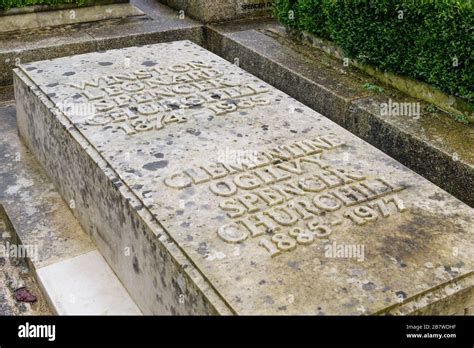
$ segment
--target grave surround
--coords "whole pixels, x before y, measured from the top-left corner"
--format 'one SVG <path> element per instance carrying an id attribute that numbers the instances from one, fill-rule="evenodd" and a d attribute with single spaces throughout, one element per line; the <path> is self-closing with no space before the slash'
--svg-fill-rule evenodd
<path id="1" fill-rule="evenodd" d="M 245 19 L 271 16 L 272 2 L 271 0 L 195 0 L 191 1 L 183 0 L 158 0 L 161 2 L 179 11 L 179 15 L 189 16 L 198 20 L 204 23 L 217 22 L 221 22 L 230 20 Z"/>
<path id="2" fill-rule="evenodd" d="M 295 45 L 287 35 L 284 28 L 277 24 L 242 25 L 231 23 L 206 28 L 206 47 L 223 58 L 232 61 L 237 57 L 242 68 L 276 87 L 350 131 L 445 190 L 471 207 L 474 205 L 474 193 L 471 189 L 474 185 L 474 141 L 468 141 L 474 136 L 474 129 L 465 126 L 454 120 L 446 113 L 438 112 L 435 117 L 429 111 L 429 104 L 422 102 L 420 119 L 391 115 L 387 117 L 382 115 L 380 105 L 391 100 L 414 103 L 418 101 L 391 88 L 386 88 L 384 93 L 369 91 L 362 87 L 369 77 L 350 68 L 341 72 L 340 61 L 328 56 L 322 51 Z"/>
<path id="3" fill-rule="evenodd" d="M 380 313 L 440 286 L 453 286 L 452 293 L 467 290 L 455 281 L 469 276 L 473 269 L 473 210 L 423 178 L 321 115 L 246 72 L 189 41 L 169 43 L 80 55 L 26 64 L 15 70 L 15 92 L 20 133 L 31 150 L 43 164 L 66 200 L 74 200 L 76 207 L 73 211 L 144 313 L 203 314 L 362 314 Z"/>
<path id="4" fill-rule="evenodd" d="M 138 16 L 143 16 L 144 12 L 132 5 L 126 0 L 109 1 L 105 0 L 94 3 L 87 3 L 82 6 L 74 6 L 74 4 L 62 4 L 54 6 L 45 6 L 41 5 L 13 8 L 6 11 L 0 11 L 0 34 L 8 33 L 12 34 L 24 30 L 28 30 L 41 28 L 75 24 Z"/>

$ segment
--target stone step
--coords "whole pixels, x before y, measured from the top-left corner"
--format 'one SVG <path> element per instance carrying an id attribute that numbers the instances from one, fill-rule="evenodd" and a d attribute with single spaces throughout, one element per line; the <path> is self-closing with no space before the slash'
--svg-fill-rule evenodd
<path id="1" fill-rule="evenodd" d="M 261 80 L 188 40 L 92 53 L 24 64 L 15 70 L 15 92 L 19 132 L 32 153 L 40 161 L 66 201 L 75 203 L 72 211 L 142 311 L 147 314 L 356 314 L 423 313 L 454 314 L 473 306 L 474 234 L 473 209 L 327 118 Z M 114 59 L 118 56 L 127 58 L 128 65 Z"/>
<path id="2" fill-rule="evenodd" d="M 384 85 L 384 93 L 379 93 L 365 89 L 363 85 L 368 82 L 375 82 L 373 78 L 355 68 L 343 66 L 343 62 L 313 47 L 309 48 L 296 43 L 287 36 L 284 28 L 273 21 L 246 21 L 226 24 L 206 26 L 206 47 L 231 62 L 237 62 L 243 68 L 309 106 L 386 153 L 450 193 L 470 206 L 474 205 L 474 128 L 454 121 L 452 117 L 441 111 L 431 112 L 429 104 L 407 96 L 392 88 Z M 413 105 L 419 108 L 419 115 L 381 115 L 381 105 L 397 105 Z"/>
<path id="3" fill-rule="evenodd" d="M 82 229 L 74 216 L 38 163 L 29 151 L 20 141 L 17 130 L 14 106 L 10 103 L 0 107 L 0 177 L 0 201 L 5 214 L 10 222 L 13 239 L 28 252 L 27 261 L 51 306 L 52 310 L 58 314 L 139 314 L 140 312 L 120 282 L 100 255 L 88 236 Z"/>
<path id="4" fill-rule="evenodd" d="M 125 3 L 119 4 L 112 4 L 70 9 L 60 9 L 53 11 L 37 12 L 11 15 L 1 17 L 0 26 L 0 33 L 7 33 L 12 34 L 12 32 L 31 29 L 40 29 L 46 27 L 51 27 L 82 23 L 93 22 L 111 19 L 117 19 L 144 15 L 144 13 L 133 5 Z"/>
<path id="5" fill-rule="evenodd" d="M 137 306 L 97 249 L 87 253 L 55 263 L 37 270 L 37 276 L 56 313 L 60 315 L 141 315 L 141 312 Z"/>
<path id="6" fill-rule="evenodd" d="M 91 22 L 81 14 L 77 19 L 86 22 L 68 24 L 66 20 L 59 20 L 61 11 L 50 11 L 41 15 L 43 15 L 58 19 L 57 24 L 63 23 L 59 26 L 51 26 L 0 33 L 0 86 L 12 84 L 12 69 L 19 64 L 38 60 L 42 60 L 88 52 L 93 52 L 115 48 L 125 47 L 183 39 L 188 39 L 198 43 L 202 42 L 202 25 L 188 18 L 180 19 L 175 11 L 162 4 L 145 0 L 135 0 L 128 4 L 112 5 L 122 7 L 133 6 L 133 16 L 123 17 L 124 11 L 116 14 L 121 18 L 109 18 Z M 93 8 L 88 7 L 76 11 L 93 11 Z M 12 16 L 14 17 L 25 16 L 29 14 Z M 111 17 L 115 12 L 108 14 Z"/>

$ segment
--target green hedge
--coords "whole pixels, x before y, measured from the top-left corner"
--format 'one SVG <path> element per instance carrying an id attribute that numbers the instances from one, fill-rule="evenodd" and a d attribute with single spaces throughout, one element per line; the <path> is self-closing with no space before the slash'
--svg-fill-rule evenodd
<path id="1" fill-rule="evenodd" d="M 474 102 L 474 12 L 471 0 L 318 0 L 274 0 L 274 13 L 281 23 L 297 30 L 303 30 L 332 41 L 342 48 L 347 56 L 361 62 L 381 69 L 405 75 L 427 82 L 441 90 L 469 101 Z"/>
<path id="2" fill-rule="evenodd" d="M 0 0 L 0 10 L 6 10 L 11 8 L 15 8 L 28 6 L 35 5 L 48 5 L 52 6 L 62 4 L 76 4 L 79 6 L 84 5 L 88 0 Z"/>

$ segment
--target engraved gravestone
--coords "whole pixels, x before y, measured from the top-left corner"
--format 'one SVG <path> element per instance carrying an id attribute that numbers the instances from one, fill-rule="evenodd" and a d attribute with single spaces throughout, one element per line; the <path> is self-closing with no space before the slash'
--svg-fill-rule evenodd
<path id="1" fill-rule="evenodd" d="M 21 65 L 15 72 L 15 90 L 19 130 L 28 145 L 54 179 L 65 199 L 75 201 L 74 212 L 144 313 L 299 314 L 365 314 L 391 312 L 407 313 L 428 308 L 434 313 L 452 314 L 461 307 L 472 305 L 473 235 L 473 210 L 423 178 L 321 115 L 227 61 L 188 41 L 175 42 L 80 55 Z"/>

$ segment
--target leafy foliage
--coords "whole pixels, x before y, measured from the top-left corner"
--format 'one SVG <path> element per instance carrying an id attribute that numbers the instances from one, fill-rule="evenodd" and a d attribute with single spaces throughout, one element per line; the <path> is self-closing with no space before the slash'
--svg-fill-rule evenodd
<path id="1" fill-rule="evenodd" d="M 296 30 L 303 30 L 332 41 L 342 48 L 347 56 L 385 71 L 389 71 L 409 76 L 428 83 L 446 92 L 474 102 L 474 10 L 471 0 L 274 0 L 274 13 L 281 23 Z"/>
<path id="2" fill-rule="evenodd" d="M 63 4 L 75 4 L 79 6 L 84 5 L 88 0 L 0 0 L 0 10 L 6 10 L 12 8 L 16 8 L 35 5 L 47 5 L 51 6 Z"/>

